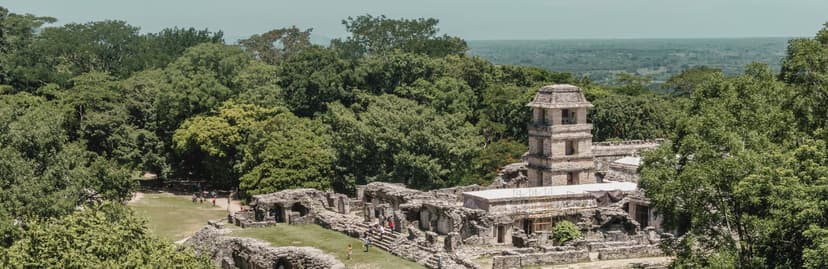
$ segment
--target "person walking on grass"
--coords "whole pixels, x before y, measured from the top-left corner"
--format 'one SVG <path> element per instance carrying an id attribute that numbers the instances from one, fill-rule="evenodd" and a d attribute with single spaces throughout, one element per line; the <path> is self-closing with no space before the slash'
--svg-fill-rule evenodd
<path id="1" fill-rule="evenodd" d="M 352 245 L 350 244 L 348 244 L 347 251 L 347 260 L 351 260 L 352 254 Z"/>
<path id="2" fill-rule="evenodd" d="M 369 249 L 371 245 L 371 239 L 367 237 L 366 237 L 364 241 L 364 245 L 365 249 L 364 252 L 368 252 Z"/>

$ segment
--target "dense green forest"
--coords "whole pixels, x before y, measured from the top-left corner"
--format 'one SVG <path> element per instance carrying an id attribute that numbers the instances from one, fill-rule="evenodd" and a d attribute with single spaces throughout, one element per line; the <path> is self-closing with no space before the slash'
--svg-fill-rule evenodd
<path id="1" fill-rule="evenodd" d="M 0 266 L 18 268 L 64 264 L 68 267 L 208 267 L 207 261 L 149 235 L 141 220 L 122 204 L 136 188 L 135 178 L 150 171 L 165 179 L 201 180 L 215 187 L 240 189 L 244 196 L 303 186 L 351 193 L 355 185 L 375 181 L 397 182 L 421 189 L 490 182 L 500 166 L 518 160 L 526 147 L 527 103 L 542 84 L 571 83 L 581 86 L 595 106 L 588 119 L 594 124 L 594 140 L 666 138 L 671 142 L 645 156 L 642 184 L 668 226 L 678 232 L 676 240 L 666 246 L 678 268 L 825 268 L 828 263 L 828 137 L 825 127 L 828 116 L 828 29 L 821 30 L 815 38 L 791 40 L 778 73 L 764 64 L 750 64 L 738 75 L 728 75 L 716 68 L 689 66 L 665 81 L 662 92 L 648 89 L 649 78 L 626 74 L 609 86 L 534 67 L 498 65 L 470 54 L 463 39 L 439 34 L 436 19 L 396 19 L 366 15 L 343 20 L 349 35 L 324 47 L 309 42 L 310 31 L 292 27 L 272 30 L 228 45 L 221 32 L 174 27 L 155 33 L 144 33 L 123 21 L 102 21 L 43 28 L 56 19 L 0 10 L 0 202 Z"/>
<path id="2" fill-rule="evenodd" d="M 696 66 L 706 66 L 722 70 L 726 75 L 736 75 L 743 72 L 746 65 L 755 61 L 767 63 L 774 71 L 779 71 L 781 60 L 784 56 L 788 38 L 725 38 L 721 39 L 594 39 L 572 40 L 545 40 L 469 41 L 470 53 L 487 59 L 497 64 L 514 64 L 540 67 L 561 72 L 572 72 L 576 77 L 584 76 L 597 83 L 614 84 L 619 73 L 625 73 L 649 77 L 654 84 L 659 84 L 689 68 Z"/>

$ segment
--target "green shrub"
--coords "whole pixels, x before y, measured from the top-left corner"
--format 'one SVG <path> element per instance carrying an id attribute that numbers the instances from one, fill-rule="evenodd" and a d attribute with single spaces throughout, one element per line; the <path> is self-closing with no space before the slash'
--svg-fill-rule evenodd
<path id="1" fill-rule="evenodd" d="M 581 237 L 581 231 L 576 225 L 569 221 L 562 221 L 557 223 L 553 228 L 553 232 L 552 237 L 554 241 L 560 244 L 563 244 L 567 242 Z"/>

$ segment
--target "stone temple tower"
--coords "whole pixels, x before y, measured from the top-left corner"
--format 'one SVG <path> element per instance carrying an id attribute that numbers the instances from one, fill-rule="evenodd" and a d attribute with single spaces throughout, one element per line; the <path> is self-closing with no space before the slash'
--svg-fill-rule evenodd
<path id="1" fill-rule="evenodd" d="M 528 163 L 528 187 L 595 183 L 594 166 L 592 151 L 592 137 L 591 133 L 592 125 L 587 123 L 587 111 L 594 106 L 584 96 L 579 87 L 566 84 L 556 84 L 542 87 L 527 106 L 532 108 L 533 112 L 532 122 L 528 125 L 529 151 L 523 156 Z"/>

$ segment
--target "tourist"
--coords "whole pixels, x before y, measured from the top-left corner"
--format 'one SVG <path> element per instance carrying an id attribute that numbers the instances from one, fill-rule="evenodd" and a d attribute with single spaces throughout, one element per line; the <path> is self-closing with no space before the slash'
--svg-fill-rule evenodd
<path id="1" fill-rule="evenodd" d="M 384 226 L 379 226 L 379 234 L 380 240 L 382 240 L 384 232 L 385 232 Z"/>
<path id="2" fill-rule="evenodd" d="M 392 232 L 395 231 L 395 224 L 393 219 L 390 219 L 389 222 L 390 231 Z"/>
<path id="3" fill-rule="evenodd" d="M 350 244 L 348 244 L 347 251 L 347 260 L 351 260 L 352 254 L 352 245 Z"/>
<path id="4" fill-rule="evenodd" d="M 368 252 L 369 249 L 371 245 L 371 239 L 368 237 L 366 237 L 364 241 L 364 244 L 365 248 L 364 252 Z"/>
<path id="5" fill-rule="evenodd" d="M 192 199 L 192 203 L 194 203 L 194 205 L 197 201 L 197 199 L 198 199 L 196 194 L 194 193 L 193 192 Z"/>
<path id="6" fill-rule="evenodd" d="M 216 205 L 216 199 L 214 196 L 212 199 L 212 204 L 214 208 Z"/>
<path id="7" fill-rule="evenodd" d="M 438 254 L 437 268 L 440 269 L 444 268 L 443 267 L 443 259 L 442 255 L 440 255 Z"/>

